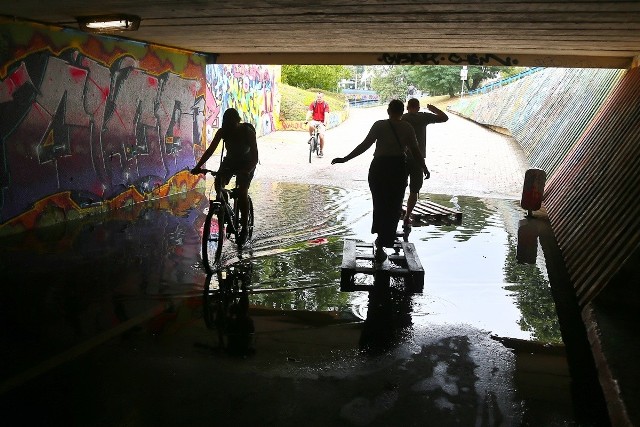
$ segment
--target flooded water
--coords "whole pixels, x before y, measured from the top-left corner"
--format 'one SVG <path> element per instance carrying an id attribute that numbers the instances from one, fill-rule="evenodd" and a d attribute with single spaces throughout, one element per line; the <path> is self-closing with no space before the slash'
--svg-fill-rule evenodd
<path id="1" fill-rule="evenodd" d="M 412 314 L 414 322 L 466 324 L 488 331 L 498 336 L 560 344 L 561 337 L 542 253 L 533 264 L 520 264 L 516 258 L 518 224 L 524 215 L 517 201 L 441 195 L 430 195 L 430 200 L 441 205 L 460 209 L 464 218 L 461 224 L 449 223 L 414 226 L 408 240 L 415 246 L 425 272 L 425 291 L 412 297 Z M 362 319 L 366 318 L 367 292 L 339 293 L 343 239 L 348 238 L 371 242 L 375 236 L 370 234 L 371 216 L 371 200 L 367 192 L 301 184 L 274 184 L 267 189 L 261 188 L 253 195 L 255 206 L 276 206 L 256 213 L 256 232 L 250 250 L 243 253 L 254 265 L 254 290 L 295 289 L 292 296 L 261 293 L 254 303 L 285 309 L 336 311 L 346 318 L 352 315 Z M 226 263 L 238 261 L 232 247 L 226 253 Z M 365 276 L 356 280 L 372 282 L 374 278 Z"/>
<path id="2" fill-rule="evenodd" d="M 252 187 L 256 223 L 252 243 L 240 254 L 229 241 L 222 254 L 224 270 L 236 265 L 250 266 L 249 313 L 252 317 L 267 316 L 262 324 L 255 326 L 255 368 L 270 378 L 356 378 L 379 369 L 392 370 L 399 378 L 415 372 L 389 389 L 386 398 L 396 401 L 404 380 L 411 393 L 430 399 L 431 411 L 467 411 L 470 424 L 453 422 L 438 425 L 469 425 L 486 418 L 484 425 L 573 425 L 568 373 L 563 353 L 546 350 L 561 347 L 562 341 L 544 259 L 534 237 L 533 246 L 526 249 L 533 264 L 519 264 L 518 230 L 525 214 L 514 200 L 429 195 L 430 201 L 462 211 L 462 222 L 415 225 L 410 236 L 426 274 L 423 294 L 407 294 L 400 283 L 367 292 L 340 292 L 340 284 L 343 240 L 347 238 L 371 242 L 371 203 L 369 191 L 315 185 L 255 181 Z M 157 337 L 189 328 L 202 336 L 202 286 L 220 287 L 216 276 L 208 279 L 200 262 L 200 234 L 208 201 L 205 193 L 194 192 L 125 209 L 105 218 L 87 218 L 63 226 L 3 239 L 0 275 L 10 279 L 2 285 L 2 341 L 5 345 L 0 370 L 4 392 L 44 372 L 47 358 L 58 357 L 62 363 L 87 350 L 80 347 L 90 339 L 96 346 L 141 325 Z M 292 345 L 285 350 L 274 335 L 283 319 L 309 335 L 296 337 L 314 351 Z M 362 401 L 345 398 L 339 417 L 349 425 L 366 425 Z M 318 336 L 306 328 L 321 325 L 345 325 L 332 336 Z M 534 342 L 535 351 L 510 350 L 503 342 Z M 383 359 L 364 363 L 359 354 L 364 350 Z M 358 275 L 356 281 L 373 284 L 370 276 Z"/>

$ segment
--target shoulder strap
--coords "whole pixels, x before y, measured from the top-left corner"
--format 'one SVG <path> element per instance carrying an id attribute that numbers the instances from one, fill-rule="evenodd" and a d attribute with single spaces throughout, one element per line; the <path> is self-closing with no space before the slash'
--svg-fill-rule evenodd
<path id="1" fill-rule="evenodd" d="M 387 120 L 391 128 L 396 140 L 398 144 L 401 149 L 401 152 L 405 153 L 406 149 L 402 146 L 398 137 L 395 129 L 391 122 L 391 120 Z"/>

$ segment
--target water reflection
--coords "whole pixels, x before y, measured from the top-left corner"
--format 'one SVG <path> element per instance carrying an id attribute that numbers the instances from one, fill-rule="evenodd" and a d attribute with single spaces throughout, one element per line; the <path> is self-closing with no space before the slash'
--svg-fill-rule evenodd
<path id="1" fill-rule="evenodd" d="M 249 297 L 252 274 L 252 266 L 250 262 L 234 264 L 217 272 L 215 281 L 212 281 L 212 275 L 207 276 L 203 289 L 202 306 L 203 318 L 207 328 L 217 334 L 218 342 L 217 348 L 221 349 L 234 356 L 245 357 L 255 353 L 255 325 L 249 314 Z"/>
<path id="2" fill-rule="evenodd" d="M 411 312 L 412 308 L 411 304 L 412 294 L 405 291 L 404 286 L 392 279 L 391 283 L 387 280 L 376 280 L 368 293 L 368 305 L 360 339 L 360 348 L 366 353 L 374 355 L 383 354 L 392 349 L 410 336 L 412 324 Z"/>

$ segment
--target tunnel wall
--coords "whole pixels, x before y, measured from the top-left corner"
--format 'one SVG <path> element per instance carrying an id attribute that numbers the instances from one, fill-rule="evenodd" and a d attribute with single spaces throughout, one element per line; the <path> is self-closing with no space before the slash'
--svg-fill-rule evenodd
<path id="1" fill-rule="evenodd" d="M 189 190 L 197 184 L 197 178 L 187 172 L 202 154 L 216 129 L 226 108 L 237 107 L 245 120 L 255 124 L 259 137 L 276 129 L 280 103 L 277 88 L 280 78 L 280 66 L 236 65 L 208 65 L 206 56 L 190 52 L 29 22 L 0 18 L 0 236 L 77 219 Z"/>
<path id="2" fill-rule="evenodd" d="M 451 107 L 451 111 L 486 125 L 507 128 L 522 147 L 532 166 L 540 168 L 548 173 L 543 201 L 580 303 L 583 307 L 597 296 L 626 264 L 640 244 L 640 175 L 638 171 L 640 154 L 640 67 L 631 70 L 563 69 L 546 69 L 490 93 L 465 100 Z"/>
<path id="3" fill-rule="evenodd" d="M 251 123 L 255 126 L 258 137 L 266 135 L 281 127 L 279 120 L 280 112 L 280 95 L 278 89 L 281 79 L 281 66 L 276 65 L 216 64 L 206 66 L 207 96 L 207 140 L 210 141 L 213 137 L 215 130 L 220 127 L 223 112 L 230 107 L 238 110 L 243 121 Z"/>

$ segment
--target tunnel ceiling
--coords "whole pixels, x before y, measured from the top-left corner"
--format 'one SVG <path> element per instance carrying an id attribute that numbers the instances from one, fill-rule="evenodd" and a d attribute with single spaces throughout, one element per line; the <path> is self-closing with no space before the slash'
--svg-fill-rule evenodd
<path id="1" fill-rule="evenodd" d="M 7 16 L 61 26 L 79 28 L 75 17 L 120 13 L 140 16 L 142 20 L 138 31 L 117 34 L 130 39 L 211 54 L 211 62 L 286 64 L 377 64 L 381 63 L 428 64 L 469 64 L 627 68 L 640 53 L 640 1 L 585 1 L 451 0 L 420 1 L 344 0 L 337 1 L 269 0 L 1 0 L 0 14 Z"/>

